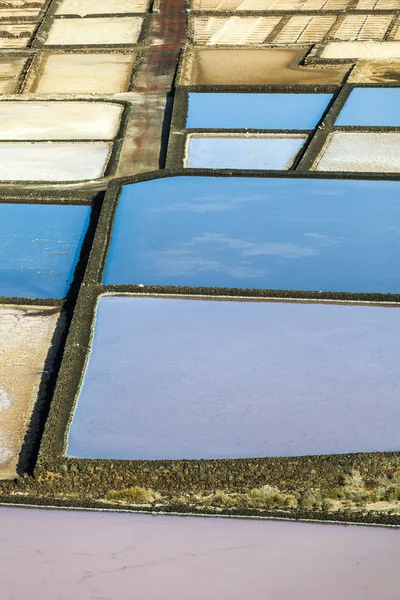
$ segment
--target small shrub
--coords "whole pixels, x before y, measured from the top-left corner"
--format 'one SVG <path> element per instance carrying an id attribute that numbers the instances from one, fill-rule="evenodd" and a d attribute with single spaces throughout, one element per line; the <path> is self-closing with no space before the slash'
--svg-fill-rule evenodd
<path id="1" fill-rule="evenodd" d="M 356 470 L 354 470 L 349 474 L 347 474 L 343 476 L 343 484 L 345 488 L 356 490 L 364 489 L 365 487 L 363 479 L 360 472 Z"/>
<path id="2" fill-rule="evenodd" d="M 344 498 L 346 494 L 345 489 L 342 487 L 335 487 L 331 488 L 328 488 L 321 491 L 321 494 L 323 498 L 331 499 L 335 499 L 335 500 Z"/>
<path id="3" fill-rule="evenodd" d="M 297 499 L 291 496 L 286 496 L 284 502 L 284 507 L 287 508 L 297 508 L 298 504 L 298 503 Z"/>
<path id="4" fill-rule="evenodd" d="M 398 486 L 391 486 L 384 492 L 383 496 L 383 500 L 390 501 L 399 501 L 400 499 L 400 487 Z"/>
<path id="5" fill-rule="evenodd" d="M 334 508 L 334 504 L 331 499 L 325 498 L 322 501 L 321 505 L 321 509 L 325 512 L 331 512 Z"/>
<path id="6" fill-rule="evenodd" d="M 320 493 L 312 490 L 308 490 L 301 495 L 300 501 L 300 505 L 303 509 L 307 510 L 316 509 L 320 509 L 322 505 L 322 501 L 323 499 Z"/>
<path id="7" fill-rule="evenodd" d="M 221 491 L 218 491 L 210 498 L 205 502 L 208 504 L 219 507 L 232 508 L 236 506 L 237 502 L 236 498 L 225 493 Z"/>
<path id="8" fill-rule="evenodd" d="M 368 498 L 360 498 L 356 500 L 355 499 L 355 503 L 357 507 L 361 508 L 366 506 Z"/>
<path id="9" fill-rule="evenodd" d="M 188 504 L 188 498 L 187 498 L 183 496 L 172 496 L 171 500 L 171 504 L 184 505 Z"/>
<path id="10" fill-rule="evenodd" d="M 258 507 L 284 507 L 287 497 L 279 491 L 279 489 L 273 486 L 267 484 L 260 488 L 251 490 L 248 495 L 250 505 Z"/>
<path id="11" fill-rule="evenodd" d="M 369 499 L 370 495 L 368 492 L 364 491 L 348 491 L 344 494 L 346 499 L 357 503 L 361 502 L 361 503 L 365 502 L 366 503 Z"/>
<path id="12" fill-rule="evenodd" d="M 117 500 L 131 503 L 140 504 L 147 504 L 155 501 L 159 495 L 151 490 L 143 488 L 136 486 L 118 490 L 109 490 L 106 495 L 106 498 L 110 500 Z"/>

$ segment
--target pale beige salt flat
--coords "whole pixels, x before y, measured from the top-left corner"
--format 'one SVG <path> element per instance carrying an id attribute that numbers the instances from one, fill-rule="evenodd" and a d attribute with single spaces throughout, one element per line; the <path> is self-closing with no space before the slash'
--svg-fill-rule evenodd
<path id="1" fill-rule="evenodd" d="M 105 142 L 81 142 L 71 143 L 43 142 L 33 143 L 26 142 L 12 143 L 0 143 L 0 180 L 7 181 L 67 181 L 96 179 L 103 175 L 112 149 L 112 144 Z"/>
<path id="2" fill-rule="evenodd" d="M 316 170 L 321 171 L 372 172 L 400 172 L 400 133 L 393 133 L 371 132 L 367 133 L 359 132 L 336 132 L 331 135 L 319 161 L 316 165 Z"/>
<path id="3" fill-rule="evenodd" d="M 67 102 L 47 101 L 41 102 L 5 101 L 0 103 L 0 140 L 86 140 L 110 140 L 114 138 L 118 131 L 123 109 L 123 105 L 107 102 Z"/>
<path id="4" fill-rule="evenodd" d="M 350 0 L 192 0 L 192 8 L 195 10 L 224 11 L 233 10 L 241 11 L 248 10 L 261 10 L 265 11 L 270 10 L 282 11 L 303 10 L 342 10 L 348 7 Z"/>
<path id="5" fill-rule="evenodd" d="M 392 40 L 399 41 L 400 39 L 400 25 L 399 16 L 397 16 L 396 19 L 395 24 L 391 33 L 390 38 Z M 397 8 L 400 9 L 400 6 Z"/>
<path id="6" fill-rule="evenodd" d="M 82 18 L 55 19 L 51 26 L 45 45 L 84 45 L 135 44 L 138 40 L 142 26 L 143 21 L 143 17 L 99 17 L 97 18 Z"/>
<path id="7" fill-rule="evenodd" d="M 363 10 L 369 10 L 373 9 L 384 10 L 399 10 L 399 0 L 360 0 L 357 4 L 356 9 Z"/>
<path id="8" fill-rule="evenodd" d="M 382 61 L 400 58 L 400 42 L 395 41 L 391 42 L 385 41 L 355 41 L 351 42 L 328 42 L 321 52 L 321 58 L 332 59 L 360 59 L 378 61 Z"/>
<path id="9" fill-rule="evenodd" d="M 0 16 L 5 12 L 10 12 L 14 11 L 19 12 L 34 10 L 34 9 L 39 10 L 45 4 L 46 0 L 0 0 Z"/>
<path id="10" fill-rule="evenodd" d="M 27 4 L 25 8 L 10 8 L 12 7 L 3 8 L 0 4 L 0 18 L 19 17 L 37 17 L 42 9 L 41 5 L 35 7 L 31 4 L 29 8 Z M 9 3 L 7 1 L 6 7 Z"/>
<path id="11" fill-rule="evenodd" d="M 0 58 L 0 94 L 11 94 L 15 91 L 19 78 L 28 58 L 26 57 L 15 57 L 9 56 Z"/>
<path id="12" fill-rule="evenodd" d="M 351 15 L 344 18 L 341 24 L 332 36 L 333 38 L 346 41 L 350 41 L 357 40 L 362 41 L 383 40 L 393 20 L 393 15 Z"/>
<path id="13" fill-rule="evenodd" d="M 43 57 L 36 74 L 29 87 L 30 92 L 45 94 L 102 93 L 115 93 L 127 91 L 129 87 L 131 73 L 136 59 L 136 53 L 131 53 L 126 55 L 113 53 L 108 54 L 98 53 L 89 54 L 85 53 L 73 53 L 69 54 L 53 53 L 46 53 Z"/>
<path id="14" fill-rule="evenodd" d="M 236 44 L 247 45 L 262 44 L 280 21 L 282 17 L 248 17 L 244 18 L 238 17 L 194 17 L 191 21 L 192 35 L 194 43 L 213 45 L 224 44 Z"/>
<path id="15" fill-rule="evenodd" d="M 267 0 L 192 0 L 192 8 L 195 10 L 226 11 L 233 10 L 265 10 L 269 9 Z"/>
<path id="16" fill-rule="evenodd" d="M 59 309 L 44 307 L 13 306 L 3 305 L 0 309 L 0 479 L 14 477 L 17 463 L 29 422 L 37 397 L 45 366 L 45 362 L 51 347 L 52 340 L 60 313 Z"/>
<path id="17" fill-rule="evenodd" d="M 0 49 L 6 49 L 23 48 L 27 47 L 36 27 L 35 23 L 11 23 L 0 23 Z"/>
<path id="18" fill-rule="evenodd" d="M 56 10 L 56 14 L 67 15 L 77 15 L 82 16 L 98 14 L 128 13 L 145 12 L 149 9 L 149 0 L 62 0 Z"/>
<path id="19" fill-rule="evenodd" d="M 272 41 L 275 43 L 307 43 L 321 41 L 328 33 L 336 21 L 336 16 L 331 15 L 313 16 L 300 16 L 292 16 L 287 23 Z"/>
<path id="20" fill-rule="evenodd" d="M 306 68 L 298 66 L 306 51 L 306 48 L 269 48 L 253 49 L 241 48 L 235 49 L 215 48 L 196 48 L 185 52 L 179 81 L 180 85 L 211 85 L 215 84 L 236 85 L 246 84 L 250 85 L 261 84 L 339 84 L 347 72 L 348 67 L 333 68 Z"/>

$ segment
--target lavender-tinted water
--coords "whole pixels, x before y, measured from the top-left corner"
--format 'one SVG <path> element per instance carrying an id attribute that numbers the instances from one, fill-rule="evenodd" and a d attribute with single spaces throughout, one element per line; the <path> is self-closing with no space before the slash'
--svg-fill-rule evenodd
<path id="1" fill-rule="evenodd" d="M 68 456 L 83 458 L 136 459 L 193 459 L 238 458 L 399 450 L 400 346 L 400 309 L 396 307 L 356 306 L 243 301 L 222 301 L 106 296 L 99 299 L 92 348 L 68 439 Z"/>
<path id="2" fill-rule="evenodd" d="M 398 566 L 400 558 L 400 532 L 392 529 L 276 522 L 172 517 L 157 517 L 138 515 L 29 510 L 17 508 L 0 508 L 0 576 L 2 600 L 240 600 L 247 598 L 259 600 L 398 600 Z"/>

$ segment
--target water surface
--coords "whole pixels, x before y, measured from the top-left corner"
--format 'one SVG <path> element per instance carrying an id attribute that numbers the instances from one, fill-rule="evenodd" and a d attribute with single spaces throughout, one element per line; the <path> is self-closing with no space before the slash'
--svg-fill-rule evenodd
<path id="1" fill-rule="evenodd" d="M 283 85 L 303 85 L 322 84 L 335 85 L 340 84 L 349 67 L 331 69 L 327 63 L 322 69 L 315 65 L 311 68 L 299 67 L 304 58 L 305 49 L 292 46 L 271 48 L 265 47 L 256 49 L 252 48 L 235 47 L 227 49 L 223 47 L 190 47 L 190 53 L 183 62 L 180 77 L 180 83 L 184 85 L 258 85 L 268 84 Z"/>
<path id="2" fill-rule="evenodd" d="M 305 143 L 307 136 L 254 136 L 234 136 L 230 135 L 210 136 L 195 134 L 189 137 L 186 162 L 185 167 L 217 169 L 221 168 L 269 170 L 273 169 L 282 170 L 290 168 L 299 151 Z"/>
<path id="3" fill-rule="evenodd" d="M 400 308 L 242 301 L 217 301 L 107 296 L 100 298 L 90 356 L 69 434 L 67 454 L 71 457 L 121 459 L 193 459 L 238 458 L 399 450 L 400 342 Z"/>
<path id="4" fill-rule="evenodd" d="M 2 586 L 2 600 L 90 600 L 208 600 L 217 599 L 242 600 L 247 597 L 257 600 L 398 600 L 398 563 L 400 559 L 399 531 L 391 529 L 294 523 L 116 514 L 28 510 L 19 508 L 0 508 L 0 578 Z"/>
<path id="5" fill-rule="evenodd" d="M 224 177 L 173 177 L 124 186 L 120 197 L 104 279 L 105 284 L 134 284 L 330 291 L 400 293 L 399 265 L 400 243 L 400 183 L 392 181 L 370 181 Z"/>
<path id="6" fill-rule="evenodd" d="M 336 122 L 336 125 L 349 126 L 400 126 L 400 114 L 399 110 L 400 98 L 400 88 L 360 88 L 353 89 L 349 97 Z"/>
<path id="7" fill-rule="evenodd" d="M 78 259 L 82 242 L 89 222 L 90 206 L 14 204 L 0 204 L 0 296 L 39 298 L 63 298 L 68 291 Z"/>
<path id="8" fill-rule="evenodd" d="M 312 129 L 316 126 L 332 97 L 332 94 L 310 94 L 270 93 L 266 94 L 258 93 L 206 93 L 190 92 L 189 97 L 189 102 L 187 124 L 188 128 L 220 128 L 291 129 Z"/>

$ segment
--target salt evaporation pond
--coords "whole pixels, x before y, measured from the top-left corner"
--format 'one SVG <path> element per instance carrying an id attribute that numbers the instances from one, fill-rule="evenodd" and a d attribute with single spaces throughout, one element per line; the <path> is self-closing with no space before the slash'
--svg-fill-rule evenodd
<path id="1" fill-rule="evenodd" d="M 99 298 L 92 347 L 69 434 L 67 455 L 80 458 L 131 459 L 206 459 L 323 454 L 399 450 L 400 344 L 400 308 L 389 307 L 242 301 L 228 301 L 107 296 Z"/>
<path id="2" fill-rule="evenodd" d="M 287 169 L 291 167 L 295 158 L 307 139 L 306 135 L 288 136 L 268 135 L 250 135 L 235 136 L 231 134 L 227 135 L 212 135 L 197 134 L 189 136 L 185 161 L 185 167 L 215 169 L 223 168 L 244 169 Z"/>
<path id="3" fill-rule="evenodd" d="M 400 221 L 399 182 L 314 179 L 222 177 L 196 177 L 166 178 L 122 186 L 104 278 L 105 284 L 137 284 L 171 286 L 211 287 L 387 293 L 400 293 L 398 257 L 400 253 L 400 237 L 398 233 Z"/>
<path id="4" fill-rule="evenodd" d="M 396 88 L 355 88 L 352 91 L 344 107 L 341 111 L 335 125 L 346 126 L 359 126 L 363 127 L 376 126 L 380 127 L 391 126 L 397 127 L 400 126 L 400 120 L 398 108 L 400 99 L 400 90 Z"/>
<path id="5" fill-rule="evenodd" d="M 50 204 L 46 205 L 0 203 L 0 296 L 38 298 L 63 298 L 67 294 L 78 260 L 83 240 L 89 223 L 90 207 L 88 206 Z"/>
<path id="6" fill-rule="evenodd" d="M 305 130 L 313 129 L 317 124 L 332 98 L 332 94 L 280 93 L 205 93 L 189 92 L 187 128 L 213 128 L 220 129 L 224 128 L 233 129 L 247 128 L 262 129 Z"/>
<path id="7" fill-rule="evenodd" d="M 24 600 L 28 598 L 44 600 L 161 600 L 204 600 L 217 599 L 242 600 L 247 597 L 257 600 L 398 600 L 398 565 L 400 558 L 400 539 L 398 530 L 379 528 L 206 518 L 173 517 L 10 508 L 0 508 L 0 575 L 2 600 Z"/>

